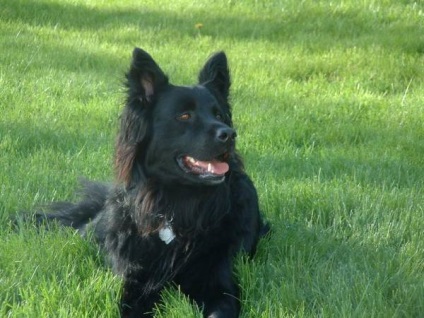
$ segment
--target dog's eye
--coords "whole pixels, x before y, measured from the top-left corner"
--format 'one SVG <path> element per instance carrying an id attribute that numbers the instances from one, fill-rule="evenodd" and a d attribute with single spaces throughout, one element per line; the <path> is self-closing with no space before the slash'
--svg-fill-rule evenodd
<path id="1" fill-rule="evenodd" d="M 177 117 L 178 120 L 182 121 L 186 121 L 190 119 L 192 118 L 190 117 L 192 117 L 190 113 L 184 113 L 178 116 Z"/>
<path id="2" fill-rule="evenodd" d="M 215 115 L 216 119 L 220 120 L 221 122 L 223 120 L 223 116 L 222 115 L 218 113 L 218 114 Z"/>

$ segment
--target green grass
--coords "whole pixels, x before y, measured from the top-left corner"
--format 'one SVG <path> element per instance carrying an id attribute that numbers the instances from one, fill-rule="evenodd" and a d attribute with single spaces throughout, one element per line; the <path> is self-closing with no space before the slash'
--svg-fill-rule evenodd
<path id="1" fill-rule="evenodd" d="M 35 210 L 36 206 L 54 200 L 71 198 L 80 176 L 97 180 L 111 180 L 113 148 L 120 110 L 124 101 L 123 78 L 134 46 L 140 46 L 150 52 L 176 84 L 192 84 L 202 64 L 211 52 L 223 49 L 227 52 L 233 76 L 232 99 L 240 152 L 244 155 L 247 168 L 258 189 L 262 209 L 273 226 L 273 235 L 261 244 L 254 262 L 237 259 L 237 272 L 242 290 L 243 317 L 421 317 L 424 311 L 424 10 L 422 1 L 379 0 L 314 1 L 280 0 L 159 1 L 57 0 L 0 0 L 0 113 L 0 317 L 116 317 L 121 281 L 106 268 L 95 246 L 67 230 L 39 232 L 30 225 L 16 233 L 10 229 L 8 218 L 19 210 Z M 199 311 L 174 287 L 164 293 L 164 303 L 157 306 L 157 317 L 182 317 L 199 316 Z M 195 23 L 202 23 L 204 28 L 196 29 Z"/>

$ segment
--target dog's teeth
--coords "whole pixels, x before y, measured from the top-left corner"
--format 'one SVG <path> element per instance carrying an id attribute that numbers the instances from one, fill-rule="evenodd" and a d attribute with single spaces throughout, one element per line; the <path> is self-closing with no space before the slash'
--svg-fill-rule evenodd
<path id="1" fill-rule="evenodd" d="M 211 163 L 208 163 L 208 166 L 207 171 L 213 173 L 213 171 Z"/>
<path id="2" fill-rule="evenodd" d="M 196 162 L 196 160 L 192 157 L 188 157 L 188 161 L 193 164 L 197 163 Z"/>

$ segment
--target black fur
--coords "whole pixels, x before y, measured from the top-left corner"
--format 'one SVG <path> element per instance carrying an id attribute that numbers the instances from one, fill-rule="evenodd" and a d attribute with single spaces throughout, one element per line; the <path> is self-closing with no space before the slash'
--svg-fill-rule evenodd
<path id="1" fill-rule="evenodd" d="M 199 73 L 199 84 L 191 87 L 175 86 L 170 84 L 167 77 L 148 53 L 136 47 L 127 77 L 128 96 L 121 120 L 121 128 L 117 139 L 115 159 L 117 177 L 114 186 L 87 182 L 81 202 L 53 204 L 53 213 L 37 214 L 38 221 L 55 220 L 64 225 L 76 228 L 83 234 L 91 232 L 108 257 L 115 272 L 123 276 L 124 281 L 120 309 L 122 317 L 150 317 L 155 303 L 160 300 L 160 292 L 168 283 L 174 283 L 203 309 L 204 317 L 238 317 L 240 309 L 239 289 L 233 275 L 232 261 L 235 254 L 241 250 L 253 256 L 259 237 L 269 229 L 261 220 L 256 191 L 251 181 L 244 171 L 241 159 L 235 151 L 236 134 L 233 128 L 229 98 L 230 78 L 226 57 L 223 52 L 213 55 Z"/>

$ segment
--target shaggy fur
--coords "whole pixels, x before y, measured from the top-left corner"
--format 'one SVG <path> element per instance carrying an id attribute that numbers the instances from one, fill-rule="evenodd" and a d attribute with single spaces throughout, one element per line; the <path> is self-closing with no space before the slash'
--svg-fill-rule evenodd
<path id="1" fill-rule="evenodd" d="M 136 47 L 127 77 L 128 97 L 122 114 L 120 131 L 117 139 L 115 161 L 117 178 L 114 185 L 86 183 L 81 201 L 76 203 L 59 202 L 52 206 L 52 213 L 37 213 L 38 221 L 55 220 L 64 225 L 74 227 L 83 234 L 90 232 L 105 252 L 115 272 L 123 276 L 124 281 L 120 309 L 122 317 L 151 317 L 154 304 L 160 300 L 160 292 L 167 284 L 174 283 L 202 308 L 205 317 L 238 317 L 240 310 L 239 289 L 233 275 L 232 261 L 235 254 L 241 250 L 253 256 L 259 237 L 269 229 L 261 220 L 256 191 L 251 181 L 244 171 L 242 161 L 235 151 L 236 132 L 233 127 L 229 101 L 230 77 L 225 54 L 221 52 L 212 56 L 200 71 L 198 84 L 190 87 L 171 85 L 167 77 L 148 53 Z"/>

